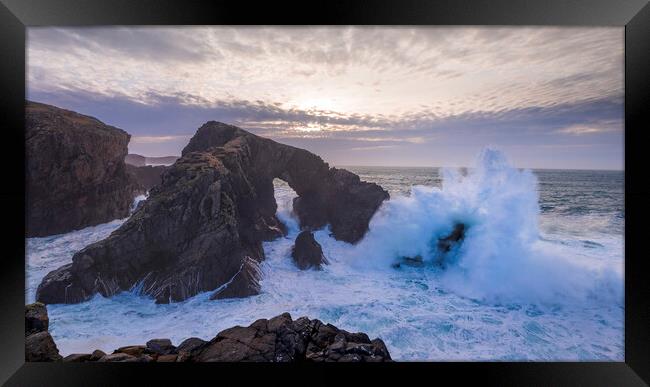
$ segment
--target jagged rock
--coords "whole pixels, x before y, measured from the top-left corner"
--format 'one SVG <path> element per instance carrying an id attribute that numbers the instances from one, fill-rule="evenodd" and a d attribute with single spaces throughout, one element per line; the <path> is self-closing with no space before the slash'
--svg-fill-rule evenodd
<path id="1" fill-rule="evenodd" d="M 26 361 L 58 361 L 62 359 L 53 339 L 48 331 L 49 321 L 46 308 L 42 303 L 33 303 L 25 306 L 25 357 Z"/>
<path id="2" fill-rule="evenodd" d="M 146 343 L 146 348 L 147 352 L 160 355 L 164 355 L 175 354 L 177 353 L 176 347 L 174 347 L 169 339 L 152 339 Z"/>
<path id="3" fill-rule="evenodd" d="M 381 339 L 370 340 L 366 333 L 351 333 L 320 321 L 302 317 L 294 321 L 288 312 L 269 319 L 259 319 L 247 327 L 236 326 L 221 331 L 211 341 L 205 341 L 198 338 L 190 338 L 183 341 L 178 347 L 174 347 L 169 339 L 151 339 L 144 345 L 131 345 L 118 348 L 111 355 L 97 349 L 91 354 L 72 354 L 65 357 L 63 362 L 204 362 L 227 361 L 297 362 L 312 361 L 354 361 L 367 362 L 392 361 L 388 351 Z M 49 332 L 42 331 L 29 335 L 26 339 L 26 360 L 31 361 L 60 361 L 61 357 Z"/>
<path id="4" fill-rule="evenodd" d="M 438 238 L 434 259 L 434 263 L 438 265 L 443 265 L 447 254 L 448 253 L 462 242 L 465 236 L 466 226 L 461 223 L 457 223 L 450 234 L 444 237 Z M 392 268 L 400 268 L 402 265 L 414 267 L 423 267 L 425 263 L 421 255 L 417 255 L 413 257 L 401 256 L 396 262 L 392 264 Z"/>
<path id="5" fill-rule="evenodd" d="M 36 362 L 51 361 L 60 361 L 62 358 L 54 341 L 49 332 L 45 331 L 41 331 L 30 335 L 25 338 L 25 357 L 26 361 Z"/>
<path id="6" fill-rule="evenodd" d="M 232 279 L 216 290 L 210 298 L 211 299 L 240 298 L 258 294 L 260 290 L 259 281 L 261 278 L 261 272 L 257 261 L 249 257 L 244 257 L 240 270 L 234 275 Z"/>
<path id="7" fill-rule="evenodd" d="M 323 254 L 320 244 L 315 240 L 312 232 L 308 231 L 302 231 L 298 236 L 292 249 L 292 256 L 295 263 L 302 271 L 313 267 L 319 269 L 320 269 L 322 264 L 327 264 L 327 261 Z"/>
<path id="8" fill-rule="evenodd" d="M 49 327 L 49 319 L 47 313 L 46 306 L 43 304 L 38 302 L 31 304 L 25 306 L 25 332 L 26 336 L 31 334 L 40 332 L 47 331 Z"/>
<path id="9" fill-rule="evenodd" d="M 138 191 L 136 183 L 126 171 L 124 160 L 130 136 L 125 131 L 105 124 L 94 118 L 52 106 L 28 101 L 26 105 L 26 147 L 27 237 L 34 237 L 58 234 L 128 216 L 131 204 Z"/>
<path id="10" fill-rule="evenodd" d="M 370 218 L 389 194 L 376 184 L 361 182 L 357 176 L 347 171 L 331 168 L 319 157 L 307 151 L 259 137 L 233 126 L 211 121 L 201 126 L 182 153 L 182 157 L 163 173 L 161 183 L 152 188 L 147 199 L 120 228 L 112 233 L 108 238 L 88 246 L 74 255 L 71 265 L 62 267 L 46 275 L 37 291 L 37 300 L 47 303 L 72 303 L 85 301 L 97 292 L 107 297 L 142 282 L 143 293 L 154 297 L 160 303 L 183 300 L 203 291 L 217 290 L 211 298 L 241 297 L 259 293 L 259 272 L 257 265 L 264 257 L 262 242 L 286 235 L 286 228 L 276 216 L 277 207 L 273 193 L 273 178 L 284 179 L 304 201 L 299 214 L 301 225 L 307 228 L 314 226 L 311 209 L 318 214 L 318 224 L 323 220 L 331 224 L 334 238 L 350 242 L 357 242 L 367 230 Z"/>
<path id="11" fill-rule="evenodd" d="M 126 168 L 128 173 L 132 175 L 143 191 L 149 191 L 154 186 L 159 184 L 162 180 L 162 174 L 168 167 L 163 165 L 155 166 L 135 166 L 127 164 Z"/>
<path id="12" fill-rule="evenodd" d="M 443 253 L 449 252 L 453 247 L 464 239 L 465 231 L 465 225 L 461 223 L 457 223 L 454 227 L 453 231 L 447 236 L 438 240 L 437 246 L 439 251 Z"/>
<path id="13" fill-rule="evenodd" d="M 293 321 L 287 312 L 270 320 L 262 319 L 256 321 L 248 327 L 238 326 L 224 330 L 208 343 L 193 357 L 189 361 L 203 362 L 226 361 L 262 361 L 285 362 L 316 361 L 391 361 L 384 343 L 379 339 L 371 340 L 364 333 L 351 333 L 341 330 L 330 324 L 324 324 L 318 320 L 311 320 L 305 317 Z"/>

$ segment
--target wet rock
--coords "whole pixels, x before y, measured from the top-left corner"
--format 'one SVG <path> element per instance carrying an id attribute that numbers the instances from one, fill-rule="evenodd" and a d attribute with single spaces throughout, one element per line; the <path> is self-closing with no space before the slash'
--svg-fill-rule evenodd
<path id="1" fill-rule="evenodd" d="M 304 270 L 312 268 L 320 269 L 322 264 L 327 264 L 327 261 L 323 254 L 320 244 L 315 240 L 312 232 L 308 231 L 302 231 L 297 237 L 294 245 L 292 249 L 292 258 L 299 269 Z"/>
<path id="2" fill-rule="evenodd" d="M 450 250 L 464 239 L 465 232 L 466 228 L 464 224 L 460 223 L 456 223 L 454 227 L 453 231 L 447 236 L 438 240 L 437 246 L 439 251 L 443 253 L 449 252 Z"/>
<path id="3" fill-rule="evenodd" d="M 32 362 L 45 362 L 60 361 L 62 358 L 54 341 L 49 332 L 43 331 L 28 335 L 25 339 L 25 360 Z"/>
<path id="4" fill-rule="evenodd" d="M 177 353 L 176 347 L 174 347 L 169 339 L 152 339 L 146 343 L 146 349 L 148 353 L 152 353 L 160 355 L 164 355 L 173 354 Z"/>
<path id="5" fill-rule="evenodd" d="M 94 118 L 52 106 L 34 102 L 27 102 L 25 127 L 26 145 L 26 173 L 27 211 L 26 226 L 28 238 L 63 233 L 125 217 L 129 214 L 130 206 L 138 190 L 136 183 L 126 171 L 125 157 L 130 136 L 125 131 L 105 124 Z"/>
<path id="6" fill-rule="evenodd" d="M 258 294 L 260 290 L 259 281 L 261 278 L 261 273 L 258 262 L 251 258 L 245 257 L 242 263 L 240 270 L 234 275 L 232 279 L 218 289 L 211 295 L 210 299 L 240 298 Z"/>
<path id="7" fill-rule="evenodd" d="M 72 264 L 53 271 L 44 278 L 37 291 L 37 300 L 48 303 L 71 303 L 85 301 L 97 293 L 109 297 L 142 282 L 143 293 L 152 296 L 159 303 L 180 301 L 204 291 L 216 290 L 212 298 L 243 297 L 259 293 L 259 271 L 256 266 L 264 257 L 262 242 L 286 235 L 286 228 L 276 216 L 277 207 L 273 193 L 273 178 L 283 179 L 297 192 L 301 201 L 294 205 L 303 228 L 309 229 L 327 223 L 331 224 L 334 237 L 347 242 L 357 242 L 366 233 L 370 218 L 388 196 L 387 192 L 375 184 L 360 181 L 359 177 L 348 171 L 332 168 L 319 157 L 307 151 L 262 138 L 233 126 L 211 121 L 200 128 L 183 151 L 182 157 L 162 173 L 161 183 L 152 188 L 147 199 L 122 226 L 105 239 L 90 245 L 73 255 Z"/>
<path id="8" fill-rule="evenodd" d="M 275 362 L 328 361 L 348 361 L 363 362 L 390 361 L 391 359 L 384 343 L 379 339 L 371 340 L 363 333 L 351 333 L 341 330 L 330 324 L 324 324 L 317 320 L 310 320 L 304 316 L 294 322 L 288 313 L 270 319 L 261 319 L 246 327 L 237 326 L 220 332 L 213 340 L 203 346 L 190 361 L 204 362 L 225 361 L 271 361 Z"/>
<path id="9" fill-rule="evenodd" d="M 49 325 L 49 319 L 47 313 L 46 306 L 43 304 L 38 302 L 31 304 L 25 306 L 25 332 L 26 336 L 31 334 L 49 330 L 48 329 Z"/>

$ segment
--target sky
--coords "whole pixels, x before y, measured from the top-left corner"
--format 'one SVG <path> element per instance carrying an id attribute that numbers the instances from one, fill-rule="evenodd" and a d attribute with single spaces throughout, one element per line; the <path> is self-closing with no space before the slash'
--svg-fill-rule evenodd
<path id="1" fill-rule="evenodd" d="M 618 27 L 244 27 L 207 26 L 203 27 L 91 27 L 71 28 L 29 27 L 27 39 L 27 98 L 92 116 L 132 134 L 129 151 L 147 156 L 178 155 L 201 124 L 213 120 L 236 125 L 259 135 L 315 152 L 332 165 L 421 166 L 469 166 L 483 146 L 501 148 L 516 166 L 529 168 L 594 169 L 623 169 L 624 28 Z"/>

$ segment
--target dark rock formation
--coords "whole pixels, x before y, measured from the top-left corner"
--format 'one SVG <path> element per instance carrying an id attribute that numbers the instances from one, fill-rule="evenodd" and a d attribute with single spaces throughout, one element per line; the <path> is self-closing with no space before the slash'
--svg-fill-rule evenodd
<path id="1" fill-rule="evenodd" d="M 126 168 L 128 173 L 132 175 L 137 183 L 143 191 L 149 191 L 152 187 L 161 183 L 162 179 L 162 174 L 168 167 L 162 165 L 158 166 L 141 166 L 137 167 L 132 165 L 127 164 Z"/>
<path id="2" fill-rule="evenodd" d="M 31 304 L 25 306 L 25 332 L 26 336 L 31 334 L 40 332 L 44 331 L 48 331 L 49 327 L 49 320 L 46 307 L 44 304 L 38 302 Z"/>
<path id="3" fill-rule="evenodd" d="M 465 225 L 461 223 L 456 223 L 453 230 L 448 236 L 439 239 L 437 244 L 438 250 L 442 253 L 447 253 L 455 246 L 463 240 L 465 235 Z"/>
<path id="4" fill-rule="evenodd" d="M 389 194 L 376 184 L 361 182 L 357 176 L 344 170 L 331 169 L 317 156 L 307 151 L 262 138 L 235 127 L 211 121 L 201 127 L 183 151 L 183 157 L 163 173 L 161 183 L 152 188 L 148 198 L 123 225 L 106 239 L 90 245 L 73 256 L 72 263 L 50 273 L 44 278 L 37 291 L 37 300 L 46 303 L 72 303 L 84 301 L 97 292 L 107 297 L 142 282 L 144 293 L 153 296 L 159 302 L 181 301 L 202 291 L 216 290 L 213 298 L 240 297 L 259 293 L 259 263 L 264 257 L 262 241 L 274 239 L 286 233 L 285 227 L 275 216 L 277 207 L 273 193 L 273 178 L 283 178 L 305 201 L 301 211 L 301 222 L 312 223 L 303 219 L 317 218 L 331 224 L 334 238 L 350 242 L 358 241 L 367 229 L 370 218 Z"/>
<path id="5" fill-rule="evenodd" d="M 351 333 L 328 324 L 302 317 L 294 321 L 287 312 L 269 320 L 261 319 L 246 327 L 237 326 L 224 330 L 208 342 L 194 337 L 183 341 L 178 347 L 174 347 L 169 340 L 158 339 L 148 342 L 146 346 L 131 346 L 119 348 L 110 355 L 103 354 L 99 358 L 93 354 L 74 354 L 62 359 L 66 362 L 236 362 L 244 361 L 253 362 L 375 362 L 392 361 L 389 352 L 381 339 L 370 340 L 365 333 Z"/>
<path id="6" fill-rule="evenodd" d="M 154 339 L 147 342 L 145 349 L 150 353 L 154 353 L 160 355 L 167 355 L 177 353 L 176 348 L 172 345 L 171 340 L 167 339 Z"/>
<path id="7" fill-rule="evenodd" d="M 129 165 L 137 167 L 141 167 L 146 165 L 146 159 L 144 156 L 136 154 L 127 154 L 124 160 L 127 165 Z"/>
<path id="8" fill-rule="evenodd" d="M 320 244 L 315 240 L 312 232 L 308 231 L 302 231 L 297 237 L 294 245 L 292 249 L 292 257 L 297 266 L 302 270 L 305 270 L 313 267 L 319 269 L 320 269 L 322 264 L 327 264 L 327 261 L 323 254 Z"/>
<path id="9" fill-rule="evenodd" d="M 58 234 L 128 216 L 133 199 L 136 195 L 137 186 L 126 170 L 124 160 L 130 135 L 120 129 L 106 125 L 94 118 L 52 106 L 33 102 L 26 102 L 26 150 L 27 236 L 32 237 Z"/>
<path id="10" fill-rule="evenodd" d="M 268 320 L 262 319 L 256 321 L 248 327 L 238 326 L 224 330 L 208 343 L 204 344 L 190 360 L 201 362 L 226 361 L 237 362 L 241 361 L 284 362 L 317 361 L 387 361 L 391 359 L 384 343 L 379 338 L 371 341 L 365 333 L 351 333 L 341 330 L 330 324 L 324 324 L 318 320 L 311 320 L 305 317 L 293 321 L 288 312 Z"/>
<path id="11" fill-rule="evenodd" d="M 47 311 L 44 304 L 39 303 L 26 305 L 25 310 L 25 360 L 33 362 L 48 361 L 58 361 L 62 359 L 53 339 L 48 331 L 49 319 L 47 315 Z"/>
<path id="12" fill-rule="evenodd" d="M 456 223 L 451 233 L 444 237 L 438 238 L 436 249 L 434 256 L 434 264 L 443 266 L 445 262 L 445 258 L 451 250 L 458 246 L 464 239 L 466 230 L 466 226 L 461 223 Z M 421 267 L 425 265 L 422 256 L 418 255 L 414 257 L 400 257 L 397 262 L 392 264 L 392 268 L 400 268 L 402 265 L 414 267 Z"/>

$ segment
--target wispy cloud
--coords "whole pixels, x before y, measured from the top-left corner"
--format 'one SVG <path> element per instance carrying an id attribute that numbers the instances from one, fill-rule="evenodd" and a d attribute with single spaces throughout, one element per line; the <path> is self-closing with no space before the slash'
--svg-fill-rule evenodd
<path id="1" fill-rule="evenodd" d="M 27 75 L 28 97 L 93 115 L 134 135 L 130 145 L 144 153 L 178 153 L 192 132 L 207 120 L 217 120 L 241 126 L 258 134 L 303 147 L 347 163 L 362 159 L 346 159 L 345 152 L 364 154 L 367 160 L 391 156 L 396 163 L 399 152 L 412 163 L 428 163 L 460 157 L 469 159 L 481 143 L 575 150 L 586 135 L 596 147 L 618 147 L 622 161 L 623 95 L 623 28 L 501 27 L 107 27 L 62 28 L 34 27 L 28 28 Z"/>

